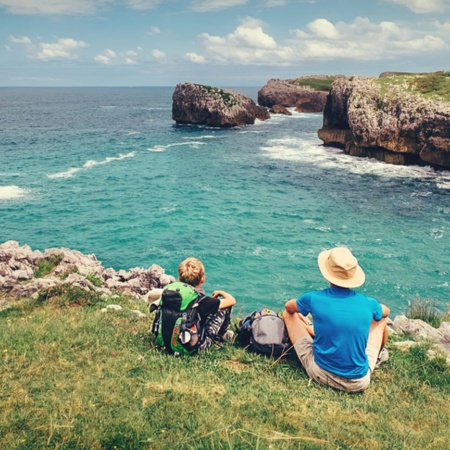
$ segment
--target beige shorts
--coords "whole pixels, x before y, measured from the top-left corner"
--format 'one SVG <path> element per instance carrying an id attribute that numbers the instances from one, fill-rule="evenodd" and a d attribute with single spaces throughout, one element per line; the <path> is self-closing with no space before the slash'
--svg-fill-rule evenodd
<path id="1" fill-rule="evenodd" d="M 326 385 L 330 387 L 348 392 L 356 392 L 365 390 L 369 386 L 371 374 L 375 367 L 379 352 L 373 346 L 367 345 L 366 352 L 369 362 L 369 369 L 367 373 L 364 377 L 356 379 L 349 379 L 338 376 L 323 369 L 316 364 L 313 353 L 313 339 L 309 336 L 305 336 L 295 341 L 294 348 L 301 363 L 310 378 L 321 384 Z"/>

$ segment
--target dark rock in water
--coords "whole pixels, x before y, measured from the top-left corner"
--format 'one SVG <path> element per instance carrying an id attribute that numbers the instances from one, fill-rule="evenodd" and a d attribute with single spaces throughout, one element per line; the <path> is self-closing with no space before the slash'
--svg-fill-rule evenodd
<path id="1" fill-rule="evenodd" d="M 271 79 L 258 93 L 258 104 L 271 108 L 275 105 L 281 105 L 287 107 L 295 107 L 298 112 L 322 112 L 325 106 L 328 90 L 318 90 L 306 85 L 298 85 L 302 78 L 292 80 Z M 315 79 L 321 79 L 317 75 Z"/>
<path id="2" fill-rule="evenodd" d="M 177 84 L 173 95 L 172 114 L 172 118 L 178 124 L 184 124 L 205 125 L 213 127 L 232 127 L 236 126 L 254 124 L 256 119 L 265 120 L 270 118 L 268 111 L 262 106 L 256 105 L 254 101 L 240 93 L 234 91 L 208 86 L 189 83 Z"/>
<path id="3" fill-rule="evenodd" d="M 345 153 L 356 156 L 371 157 L 393 164 L 429 164 L 450 168 L 450 104 L 429 100 L 419 95 L 407 92 L 395 85 L 383 88 L 372 78 L 355 77 L 349 78 L 341 77 L 334 82 L 324 110 L 323 128 L 318 131 L 318 135 L 325 145 L 343 148 Z"/>
<path id="4" fill-rule="evenodd" d="M 286 107 L 282 105 L 276 104 L 269 109 L 269 113 L 276 114 L 281 114 L 291 116 L 292 114 Z"/>

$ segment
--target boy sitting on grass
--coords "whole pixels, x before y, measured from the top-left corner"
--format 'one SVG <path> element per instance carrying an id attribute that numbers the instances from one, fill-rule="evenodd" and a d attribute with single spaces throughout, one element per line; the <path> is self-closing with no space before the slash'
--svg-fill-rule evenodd
<path id="1" fill-rule="evenodd" d="M 154 324 L 154 332 L 157 336 L 157 343 L 171 353 L 191 353 L 195 350 L 201 351 L 210 347 L 214 341 L 224 341 L 232 339 L 234 335 L 233 331 L 229 329 L 231 322 L 231 311 L 236 302 L 235 298 L 227 292 L 219 290 L 214 291 L 212 296 L 207 296 L 202 288 L 206 278 L 204 266 L 198 259 L 191 257 L 181 262 L 178 267 L 179 281 L 167 286 L 162 295 L 162 300 L 153 303 L 149 311 L 152 311 L 153 305 L 161 303 L 161 317 L 156 328 Z M 184 332 L 180 319 L 186 311 L 182 305 L 180 308 L 180 303 L 184 305 L 198 304 L 196 312 L 200 318 L 201 329 L 197 331 L 197 325 L 194 325 L 196 332 L 189 332 L 193 328 L 189 328 L 186 342 L 184 342 Z"/>
<path id="2" fill-rule="evenodd" d="M 197 291 L 202 298 L 199 305 L 198 310 L 206 329 L 204 341 L 200 346 L 198 350 L 204 350 L 211 346 L 213 341 L 217 339 L 222 341 L 231 340 L 234 336 L 233 331 L 229 329 L 231 322 L 231 314 L 232 308 L 236 303 L 235 298 L 230 294 L 224 291 L 216 290 L 212 293 L 212 296 L 206 296 L 205 291 L 201 288 L 206 279 L 204 265 L 196 258 L 190 257 L 181 262 L 178 267 L 179 281 L 189 284 Z"/>

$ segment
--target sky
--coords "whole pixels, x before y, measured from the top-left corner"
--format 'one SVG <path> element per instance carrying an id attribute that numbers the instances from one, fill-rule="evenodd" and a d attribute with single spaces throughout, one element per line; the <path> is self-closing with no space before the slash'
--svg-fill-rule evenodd
<path id="1" fill-rule="evenodd" d="M 383 71 L 428 72 L 450 69 L 450 0 L 0 0 L 0 86 L 174 86 L 179 83 L 188 82 L 224 87 L 243 86 L 263 86 L 271 78 L 289 79 L 315 74 L 377 76 Z"/>

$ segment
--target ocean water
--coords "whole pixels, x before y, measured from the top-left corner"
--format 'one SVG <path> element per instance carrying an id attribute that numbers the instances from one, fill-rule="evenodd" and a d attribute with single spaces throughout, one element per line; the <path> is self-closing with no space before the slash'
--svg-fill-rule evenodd
<path id="1" fill-rule="evenodd" d="M 378 161 L 347 156 L 337 149 L 323 147 L 316 134 L 322 123 L 322 115 L 294 113 L 290 116 L 274 116 L 271 120 L 240 128 L 224 130 L 205 127 L 176 126 L 171 118 L 173 88 L 0 88 L 0 242 L 12 239 L 40 250 L 52 247 L 66 247 L 96 255 L 105 267 L 124 269 L 158 264 L 174 275 L 181 260 L 189 256 L 199 257 L 206 266 L 206 290 L 224 289 L 236 296 L 239 314 L 265 305 L 281 311 L 285 301 L 308 290 L 327 287 L 317 267 L 317 255 L 321 250 L 340 245 L 348 246 L 357 257 L 367 276 L 367 281 L 360 290 L 390 306 L 394 315 L 405 312 L 409 301 L 419 296 L 437 301 L 444 310 L 450 302 L 450 172 L 423 167 L 387 165 Z M 234 88 L 256 100 L 258 88 Z"/>

